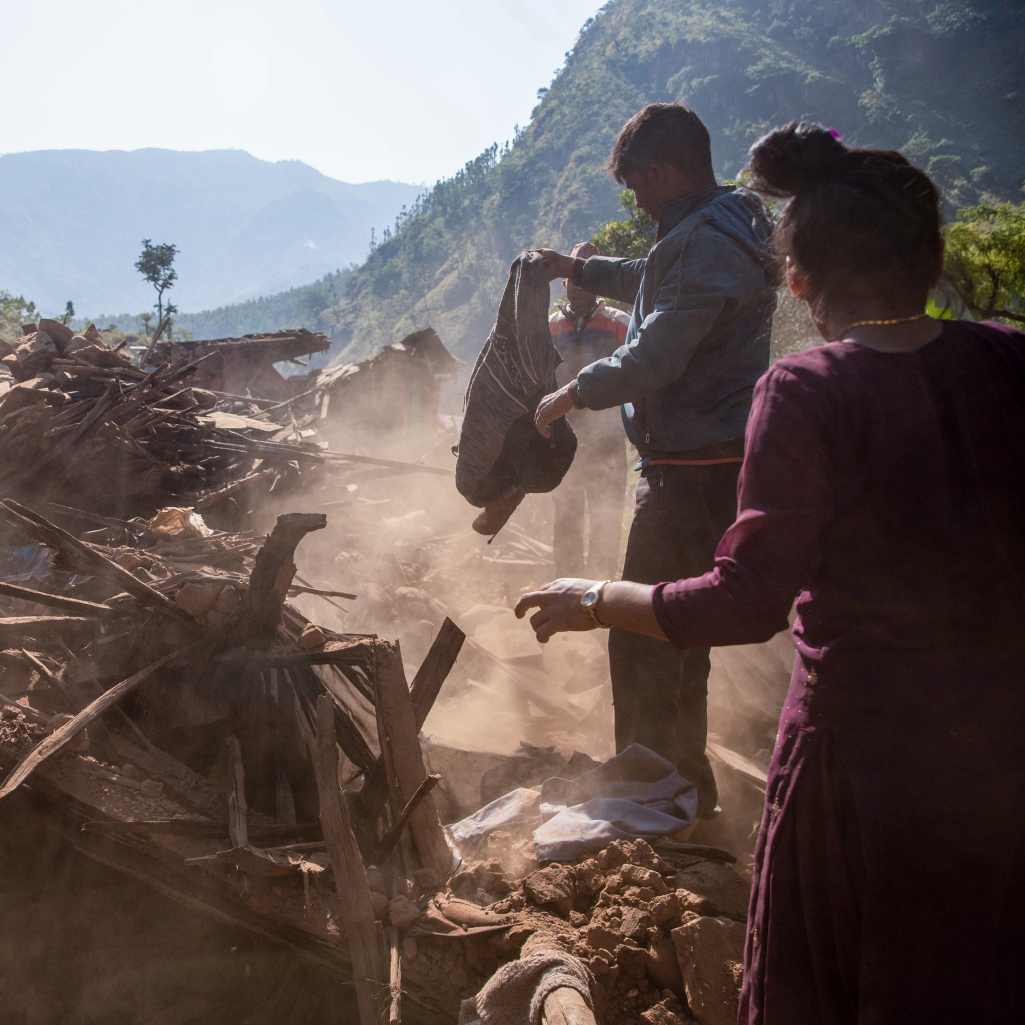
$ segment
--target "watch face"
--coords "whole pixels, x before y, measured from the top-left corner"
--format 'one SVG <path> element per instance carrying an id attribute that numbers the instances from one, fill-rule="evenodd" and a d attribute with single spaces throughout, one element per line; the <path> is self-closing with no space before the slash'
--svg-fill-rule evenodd
<path id="1" fill-rule="evenodd" d="M 581 603 L 586 609 L 597 604 L 598 596 L 596 591 L 592 589 L 585 592 L 581 599 Z"/>

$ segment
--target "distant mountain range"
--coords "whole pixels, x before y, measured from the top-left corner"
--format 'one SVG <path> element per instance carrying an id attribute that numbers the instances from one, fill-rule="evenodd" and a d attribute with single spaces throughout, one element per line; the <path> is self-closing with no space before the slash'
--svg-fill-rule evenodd
<path id="1" fill-rule="evenodd" d="M 291 289 L 362 260 L 367 256 L 372 227 L 380 234 L 423 189 L 415 185 L 385 181 L 351 184 L 332 179 L 299 161 L 267 162 L 235 149 L 198 152 L 144 149 L 132 151 L 53 150 L 0 155 L 0 287 L 35 301 L 45 314 L 58 313 L 70 299 L 79 313 L 94 317 L 146 310 L 153 301 L 153 292 L 134 268 L 143 238 L 178 245 L 178 279 L 169 296 L 182 312 L 209 309 Z"/>

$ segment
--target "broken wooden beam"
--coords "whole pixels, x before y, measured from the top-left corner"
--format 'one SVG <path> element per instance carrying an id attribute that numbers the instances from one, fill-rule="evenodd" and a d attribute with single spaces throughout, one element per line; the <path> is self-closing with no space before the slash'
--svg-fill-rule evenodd
<path id="1" fill-rule="evenodd" d="M 60 749 L 98 716 L 123 697 L 136 689 L 156 672 L 182 655 L 188 649 L 182 648 L 167 655 L 112 687 L 88 705 L 70 720 L 57 728 L 53 733 L 45 737 L 18 761 L 0 787 L 0 800 L 12 792 L 45 760 Z"/>
<path id="2" fill-rule="evenodd" d="M 229 837 L 234 848 L 243 848 L 249 845 L 248 824 L 248 812 L 245 791 L 245 778 L 240 743 L 233 733 L 227 737 L 225 744 L 228 784 L 227 798 L 228 804 L 228 823 Z M 248 899 L 250 895 L 249 879 L 244 871 L 237 869 L 237 876 L 240 896 L 244 899 Z"/>
<path id="3" fill-rule="evenodd" d="M 81 616 L 109 616 L 113 614 L 113 610 L 105 605 L 89 601 L 52 594 L 17 585 L 4 582 L 0 582 L 0 595 L 10 597 L 76 613 Z"/>
<path id="4" fill-rule="evenodd" d="M 0 641 L 7 642 L 26 636 L 35 636 L 52 630 L 93 628 L 97 625 L 94 619 L 78 616 L 12 616 L 10 617 L 0 617 Z"/>
<path id="5" fill-rule="evenodd" d="M 447 616 L 429 651 L 414 678 L 411 693 L 418 733 L 423 726 L 446 678 L 451 670 L 465 640 L 465 633 Z M 375 821 L 383 808 L 388 794 L 386 766 L 382 755 L 368 773 L 359 798 L 364 817 L 371 822 Z"/>
<path id="6" fill-rule="evenodd" d="M 404 808 L 398 818 L 379 843 L 374 854 L 371 859 L 371 863 L 378 866 L 383 865 L 397 843 L 405 826 L 411 816 L 427 796 L 441 780 L 441 775 L 433 774 L 427 777 Z"/>
<path id="7" fill-rule="evenodd" d="M 280 515 L 272 532 L 257 555 L 246 595 L 240 608 L 238 622 L 242 625 L 243 631 L 251 637 L 262 637 L 272 642 L 281 622 L 282 607 L 296 570 L 293 558 L 297 546 L 308 532 L 325 528 L 327 523 L 326 515 L 293 513 Z"/>
<path id="8" fill-rule="evenodd" d="M 377 641 L 376 646 L 377 670 L 375 684 L 375 700 L 380 744 L 388 774 L 388 782 L 396 814 L 409 803 L 427 776 L 419 743 L 415 714 L 404 672 L 398 645 Z M 423 866 L 432 870 L 440 881 L 447 879 L 453 871 L 453 856 L 446 839 L 433 797 L 429 793 L 409 818 L 409 830 Z"/>
<path id="9" fill-rule="evenodd" d="M 422 728 L 445 680 L 453 667 L 467 635 L 447 616 L 414 678 L 411 688 L 411 696 L 415 712 L 418 732 Z"/>
<path id="10" fill-rule="evenodd" d="M 316 701 L 316 772 L 320 802 L 321 820 L 337 891 L 339 915 L 348 944 L 359 1008 L 361 1025 L 379 1025 L 380 994 L 386 989 L 380 946 L 369 885 L 338 782 L 338 751 L 335 741 L 334 702 L 328 694 L 321 694 Z"/>
<path id="11" fill-rule="evenodd" d="M 390 990 L 389 1025 L 400 1025 L 401 1019 L 402 973 L 402 954 L 399 928 L 393 925 L 390 929 Z"/>

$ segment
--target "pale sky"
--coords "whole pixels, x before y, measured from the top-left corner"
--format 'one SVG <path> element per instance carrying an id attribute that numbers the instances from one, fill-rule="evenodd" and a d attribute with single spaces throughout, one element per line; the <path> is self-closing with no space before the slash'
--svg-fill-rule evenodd
<path id="1" fill-rule="evenodd" d="M 493 142 L 512 138 L 514 124 L 526 125 L 539 87 L 548 86 L 584 21 L 601 7 L 601 0 L 250 0 L 246 4 L 220 0 L 29 0 L 2 0 L 0 104 L 3 110 L 0 152 L 75 148 L 101 150 L 158 147 L 185 150 L 239 148 L 266 160 L 299 159 L 332 177 L 351 182 L 385 179 L 427 184 L 451 174 Z"/>

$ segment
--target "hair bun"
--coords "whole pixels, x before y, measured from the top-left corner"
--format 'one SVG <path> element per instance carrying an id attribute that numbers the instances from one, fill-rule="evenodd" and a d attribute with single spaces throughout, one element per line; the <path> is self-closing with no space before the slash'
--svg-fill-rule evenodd
<path id="1" fill-rule="evenodd" d="M 801 122 L 793 122 L 783 127 L 774 129 L 759 139 L 750 150 L 750 167 L 753 177 L 753 186 L 757 191 L 776 196 L 793 196 L 816 189 L 843 176 L 850 166 L 849 152 L 832 131 L 820 125 Z"/>

